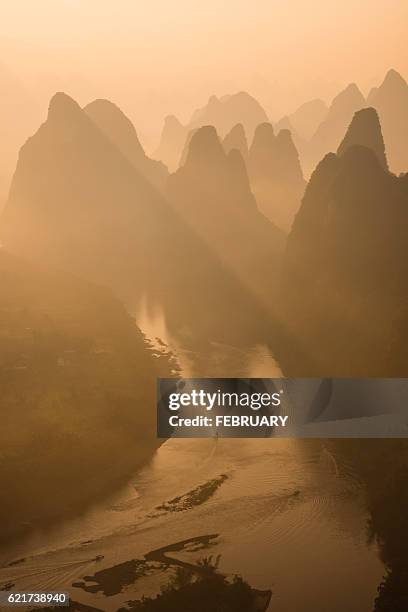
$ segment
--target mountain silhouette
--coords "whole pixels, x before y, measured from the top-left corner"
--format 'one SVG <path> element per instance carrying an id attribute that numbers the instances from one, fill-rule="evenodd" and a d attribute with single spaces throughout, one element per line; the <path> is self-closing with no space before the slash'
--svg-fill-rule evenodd
<path id="1" fill-rule="evenodd" d="M 305 185 L 297 151 L 290 134 L 289 130 L 282 130 L 275 136 L 273 126 L 269 123 L 262 123 L 257 128 L 248 154 L 248 170 L 252 189 L 261 211 L 274 223 L 287 232 L 290 228 L 293 218 L 298 209 Z"/>
<path id="2" fill-rule="evenodd" d="M 408 171 L 408 152 L 407 148 L 408 136 L 408 85 L 399 73 L 394 70 L 390 70 L 387 74 L 383 82 L 378 88 L 374 88 L 370 93 L 367 99 L 367 104 L 376 108 L 379 116 L 383 132 L 390 169 L 394 172 L 399 173 Z"/>
<path id="3" fill-rule="evenodd" d="M 226 154 L 214 126 L 206 126 L 197 130 L 192 136 L 185 163 L 177 172 L 168 178 L 168 199 L 188 225 L 198 233 L 204 242 L 212 246 L 221 262 L 259 302 L 270 308 L 273 293 L 265 285 L 265 276 L 278 274 L 280 259 L 284 243 L 283 234 L 258 211 L 255 199 L 251 191 L 244 161 L 239 151 L 235 149 Z"/>
<path id="4" fill-rule="evenodd" d="M 336 151 L 340 143 L 341 139 L 355 112 L 368 107 L 374 108 L 378 114 L 382 129 L 390 170 L 398 174 L 406 171 L 408 167 L 408 157 L 406 143 L 408 136 L 408 84 L 398 72 L 392 69 L 386 75 L 382 84 L 378 87 L 373 87 L 365 101 L 358 87 L 353 83 L 335 97 L 329 109 L 324 112 L 324 103 L 318 100 L 313 101 L 302 106 L 294 113 L 284 117 L 275 125 L 275 130 L 287 129 L 291 131 L 293 140 L 299 152 L 302 164 L 306 175 L 310 175 L 319 161 L 323 158 L 326 153 Z M 320 116 L 321 121 L 316 127 L 312 135 L 313 120 L 318 121 Z"/>
<path id="5" fill-rule="evenodd" d="M 242 124 L 249 139 L 252 139 L 255 130 L 258 124 L 268 120 L 266 113 L 257 100 L 247 93 L 243 91 L 233 95 L 227 95 L 220 98 L 212 95 L 209 99 L 207 105 L 202 108 L 195 111 L 189 124 L 190 128 L 197 128 L 206 125 L 213 125 L 222 139 L 238 122 Z"/>
<path id="6" fill-rule="evenodd" d="M 222 139 L 233 129 L 236 124 L 241 123 L 248 138 L 252 139 L 256 126 L 260 123 L 268 120 L 266 113 L 257 100 L 244 91 L 236 94 L 221 97 L 211 96 L 205 106 L 196 110 L 188 124 L 184 126 L 174 117 L 167 117 L 165 123 L 161 137 L 160 144 L 155 154 L 156 158 L 162 160 L 172 172 L 177 169 L 180 159 L 184 160 L 183 151 L 186 147 L 186 138 L 191 131 L 207 125 L 213 125 Z"/>
<path id="7" fill-rule="evenodd" d="M 405 237 L 407 229 L 406 203 L 408 199 L 408 183 L 406 176 L 396 177 L 387 170 L 381 136 L 375 111 L 366 109 L 357 113 L 337 155 L 330 153 L 320 162 L 311 178 L 288 240 L 283 277 L 283 308 L 296 350 L 288 357 L 292 373 L 302 363 L 307 365 L 309 375 L 329 373 L 338 376 L 384 376 L 384 372 L 395 375 L 391 365 L 403 344 L 393 343 L 393 358 L 387 349 L 395 335 L 394 325 L 408 300 L 408 251 Z M 359 144 L 362 140 L 371 147 Z"/>
<path id="8" fill-rule="evenodd" d="M 383 137 L 380 123 L 377 112 L 374 108 L 365 108 L 355 113 L 355 114 L 343 140 L 340 145 L 337 151 L 338 155 L 342 156 L 346 150 L 355 145 L 360 145 L 365 146 L 373 151 L 376 155 L 378 160 L 384 169 L 388 168 Z"/>
<path id="9" fill-rule="evenodd" d="M 181 124 L 179 120 L 173 115 L 168 115 L 165 119 L 159 145 L 154 155 L 155 158 L 162 160 L 171 172 L 175 171 L 179 166 L 180 161 L 187 136 L 189 132 L 189 128 Z"/>
<path id="10" fill-rule="evenodd" d="M 173 329 L 194 329 L 205 335 L 240 336 L 242 328 L 257 325 L 255 317 L 252 322 L 247 316 L 248 309 L 256 310 L 253 297 L 232 272 L 221 265 L 214 245 L 206 243 L 167 201 L 141 174 L 129 160 L 72 98 L 59 92 L 51 99 L 47 120 L 27 142 L 21 150 L 8 201 L 1 219 L 1 239 L 9 251 L 33 261 L 63 269 L 96 283 L 111 287 L 133 312 L 146 293 L 150 300 L 161 304 Z M 231 302 L 238 305 L 231 314 Z"/>
<path id="11" fill-rule="evenodd" d="M 238 150 L 241 154 L 244 160 L 247 160 L 248 154 L 248 144 L 244 128 L 242 123 L 238 123 L 228 132 L 223 141 L 223 147 L 226 153 L 228 153 L 234 149 Z"/>
<path id="12" fill-rule="evenodd" d="M 295 131 L 293 126 L 288 115 L 286 115 L 280 119 L 273 127 L 274 127 L 274 131 L 277 133 L 282 130 L 289 130 L 291 133 L 293 138 L 294 137 Z M 296 134 L 296 138 L 300 138 L 298 134 Z"/>
<path id="13" fill-rule="evenodd" d="M 275 127 L 276 132 L 282 129 L 291 129 L 293 138 L 297 138 L 306 141 L 310 140 L 327 115 L 328 109 L 326 104 L 321 99 L 313 99 L 303 104 L 293 113 L 282 118 Z"/>
<path id="14" fill-rule="evenodd" d="M 153 271 L 162 264 L 172 231 L 176 231 L 177 222 L 163 199 L 112 141 L 97 126 L 72 98 L 59 92 L 51 99 L 47 120 L 21 149 L 7 204 L 2 217 L 2 240 L 8 250 L 27 258 L 48 262 L 93 281 L 113 288 L 127 301 L 138 284 L 140 290 L 149 283 L 149 274 L 142 259 L 150 261 Z"/>
<path id="15" fill-rule="evenodd" d="M 84 107 L 85 112 L 97 126 L 111 141 L 119 150 L 151 184 L 162 191 L 164 188 L 168 173 L 167 169 L 162 162 L 152 160 L 147 157 L 141 145 L 134 127 L 132 123 L 120 109 L 120 108 L 108 100 L 98 99 Z"/>
<path id="16" fill-rule="evenodd" d="M 193 137 L 196 132 L 197 132 L 198 128 L 194 128 L 188 131 L 183 147 L 181 155 L 176 168 L 175 169 L 175 170 L 185 164 L 189 153 L 190 144 Z"/>
<path id="17" fill-rule="evenodd" d="M 308 143 L 302 157 L 306 174 L 310 174 L 316 165 L 327 153 L 336 151 L 355 112 L 366 106 L 365 99 L 356 84 L 352 83 L 342 91 L 333 99 L 326 116 Z"/>
<path id="18" fill-rule="evenodd" d="M 304 151 L 307 146 L 307 141 L 298 134 L 294 128 L 288 116 L 284 116 L 278 123 L 274 125 L 274 130 L 277 134 L 281 131 L 285 130 L 290 132 L 293 142 L 299 154 L 300 159 Z"/>

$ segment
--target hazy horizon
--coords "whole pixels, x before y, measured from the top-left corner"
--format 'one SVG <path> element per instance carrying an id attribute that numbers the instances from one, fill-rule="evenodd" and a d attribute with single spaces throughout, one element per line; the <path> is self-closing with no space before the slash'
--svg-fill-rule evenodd
<path id="1" fill-rule="evenodd" d="M 408 5 L 401 0 L 371 2 L 364 0 L 359 4 L 296 0 L 290 3 L 259 1 L 255 12 L 252 3 L 239 0 L 222 4 L 213 0 L 203 3 L 180 0 L 177 4 L 156 0 L 148 3 L 68 0 L 42 0 L 35 4 L 26 0 L 15 2 L 7 0 L 3 4 L 3 17 L 0 27 L 2 46 L 0 69 L 3 91 L 1 106 L 12 102 L 17 92 L 25 102 L 23 108 L 31 103 L 35 119 L 45 116 L 49 98 L 58 90 L 65 91 L 83 105 L 96 98 L 105 97 L 118 104 L 133 121 L 147 150 L 155 149 L 164 117 L 174 113 L 185 123 L 196 107 L 205 104 L 210 95 L 223 95 L 245 90 L 258 99 L 272 120 L 276 121 L 310 99 L 319 97 L 328 103 L 346 84 L 355 81 L 366 95 L 371 87 L 380 83 L 388 69 L 394 68 L 408 77 L 408 60 L 401 51 L 408 32 Z"/>

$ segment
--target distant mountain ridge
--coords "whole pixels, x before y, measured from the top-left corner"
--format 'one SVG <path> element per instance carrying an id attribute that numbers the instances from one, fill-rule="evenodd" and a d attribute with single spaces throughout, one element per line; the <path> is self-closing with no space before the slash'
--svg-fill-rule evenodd
<path id="1" fill-rule="evenodd" d="M 359 110 L 365 106 L 365 100 L 361 92 L 355 83 L 351 83 L 333 99 L 326 116 L 320 124 L 310 140 L 306 144 L 303 154 L 305 169 L 307 173 L 311 172 L 319 161 L 328 153 L 336 150 L 355 112 Z"/>
<path id="2" fill-rule="evenodd" d="M 400 376 L 406 369 L 407 350 L 401 330 L 407 328 L 408 314 L 408 248 L 406 238 L 408 227 L 407 205 L 408 201 L 408 176 L 395 177 L 387 168 L 381 131 L 376 110 L 369 108 L 357 112 L 337 153 L 330 153 L 319 163 L 310 180 L 288 240 L 283 277 L 283 309 L 292 338 L 287 343 L 292 347 L 287 366 L 294 376 L 299 370 L 311 376 L 327 373 L 332 376 Z"/>
<path id="3" fill-rule="evenodd" d="M 257 100 L 246 92 L 242 91 L 232 95 L 226 95 L 219 98 L 215 96 L 210 97 L 207 104 L 203 108 L 199 109 L 194 112 L 189 124 L 190 128 L 197 128 L 206 125 L 214 125 L 221 138 L 223 137 L 238 123 L 242 123 L 250 141 L 258 124 L 264 121 L 268 121 L 267 114 Z"/>
<path id="4" fill-rule="evenodd" d="M 394 70 L 390 70 L 385 77 L 383 82 L 378 88 L 374 88 L 370 93 L 367 99 L 367 104 L 374 107 L 378 113 L 383 131 L 385 144 L 391 170 L 396 173 L 408 172 L 408 84 L 399 73 Z"/>
<path id="5" fill-rule="evenodd" d="M 236 94 L 228 95 L 218 98 L 214 96 L 210 97 L 207 104 L 194 112 L 188 124 L 183 126 L 176 117 L 170 116 L 166 118 L 159 146 L 155 154 L 155 158 L 160 159 L 173 171 L 178 168 L 187 136 L 191 131 L 206 125 L 213 125 L 222 139 L 237 124 L 242 124 L 248 138 L 251 139 L 258 124 L 268 120 L 266 113 L 257 100 L 244 91 Z"/>
<path id="6" fill-rule="evenodd" d="M 173 330 L 196 328 L 197 333 L 226 337 L 230 334 L 242 337 L 244 328 L 257 326 L 260 316 L 248 319 L 248 309 L 267 312 L 263 305 L 257 306 L 247 287 L 225 266 L 220 265 L 219 255 L 213 245 L 206 242 L 139 170 L 141 162 L 144 173 L 157 165 L 143 155 L 132 127 L 118 109 L 109 103 L 103 102 L 104 120 L 113 114 L 113 128 L 124 127 L 124 131 L 110 132 L 112 124 L 102 130 L 74 100 L 65 94 L 59 92 L 51 99 L 47 120 L 27 142 L 21 150 L 8 201 L 0 220 L 0 237 L 7 249 L 20 256 L 65 270 L 96 283 L 110 287 L 134 312 L 145 293 L 152 300 L 160 303 Z M 137 160 L 130 159 L 136 150 Z M 230 303 L 237 304 L 231 313 Z"/>
<path id="7" fill-rule="evenodd" d="M 293 138 L 299 150 L 301 159 L 306 175 L 310 174 L 325 154 L 336 151 L 340 143 L 341 139 L 355 112 L 366 107 L 372 107 L 377 111 L 380 121 L 388 159 L 390 170 L 397 174 L 408 171 L 408 156 L 406 143 L 408 139 L 408 84 L 396 70 L 389 70 L 380 86 L 373 88 L 366 99 L 354 83 L 347 87 L 335 97 L 312 137 L 308 139 L 302 136 L 297 130 L 292 117 L 283 118 L 277 126 L 293 128 Z"/>
<path id="8" fill-rule="evenodd" d="M 262 123 L 257 128 L 248 155 L 248 171 L 252 188 L 260 209 L 269 219 L 285 231 L 289 231 L 295 214 L 299 208 L 302 195 L 306 184 L 304 180 L 298 153 L 293 141 L 289 130 L 281 130 L 276 136 L 272 124 L 268 123 Z"/>
<path id="9" fill-rule="evenodd" d="M 327 105 L 321 99 L 314 99 L 303 104 L 294 112 L 281 118 L 275 126 L 276 131 L 283 129 L 289 129 L 297 147 L 305 145 L 303 144 L 311 139 L 319 126 L 327 115 L 328 109 Z"/>
<path id="10" fill-rule="evenodd" d="M 355 145 L 359 145 L 364 146 L 372 150 L 376 155 L 382 167 L 387 171 L 388 165 L 386 157 L 385 146 L 380 123 L 377 111 L 373 108 L 365 108 L 356 112 L 344 137 L 338 148 L 337 153 L 340 157 L 350 148 Z"/>
<path id="11" fill-rule="evenodd" d="M 248 157 L 249 148 L 246 133 L 244 127 L 241 123 L 237 123 L 225 136 L 222 143 L 224 149 L 227 154 L 234 149 L 238 150 L 241 154 L 245 162 Z"/>
<path id="12" fill-rule="evenodd" d="M 273 309 L 273 293 L 265 285 L 264 279 L 268 274 L 277 275 L 284 246 L 284 235 L 260 213 L 250 187 L 247 171 L 241 154 L 236 148 L 226 153 L 214 126 L 205 126 L 196 130 L 191 138 L 185 162 L 168 180 L 167 196 L 170 202 L 180 215 L 201 237 L 205 243 L 211 244 L 222 267 L 226 267 L 255 298 L 266 307 Z"/>
<path id="13" fill-rule="evenodd" d="M 51 99 L 47 120 L 21 149 L 7 204 L 1 219 L 2 240 L 8 249 L 24 257 L 53 262 L 60 267 L 99 283 L 113 287 L 124 297 L 133 276 L 143 286 L 149 281 L 141 265 L 142 253 L 150 254 L 153 261 L 156 255 L 145 229 L 150 228 L 157 237 L 158 249 L 164 243 L 158 236 L 171 234 L 172 221 L 168 220 L 169 212 L 163 199 L 110 139 L 105 135 L 71 97 L 59 92 Z"/>
<path id="14" fill-rule="evenodd" d="M 147 157 L 141 145 L 134 127 L 132 123 L 120 109 L 120 108 L 108 100 L 99 99 L 90 103 L 83 108 L 85 112 L 97 126 L 113 143 L 121 152 L 150 183 L 161 191 L 165 190 L 164 189 L 168 174 L 167 168 L 162 162 L 153 160 Z"/>

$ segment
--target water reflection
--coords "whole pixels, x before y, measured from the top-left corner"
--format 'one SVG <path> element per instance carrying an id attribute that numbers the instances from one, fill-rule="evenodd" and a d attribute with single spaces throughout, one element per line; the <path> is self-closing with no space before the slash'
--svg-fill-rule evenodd
<path id="1" fill-rule="evenodd" d="M 258 343 L 251 346 L 236 346 L 209 340 L 193 341 L 187 329 L 183 332 L 173 333 L 169 328 L 163 307 L 156 302 L 151 302 L 145 294 L 141 299 L 135 315 L 137 324 L 156 350 L 169 351 L 175 355 L 183 376 L 187 378 L 192 377 L 220 377 L 218 376 L 237 378 L 241 377 L 258 378 L 278 377 L 282 376 L 282 372 L 267 344 Z"/>

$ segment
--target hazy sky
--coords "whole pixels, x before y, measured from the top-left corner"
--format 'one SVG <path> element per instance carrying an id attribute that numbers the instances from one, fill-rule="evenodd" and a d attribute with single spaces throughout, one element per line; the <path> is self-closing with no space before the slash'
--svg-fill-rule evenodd
<path id="1" fill-rule="evenodd" d="M 133 119 L 138 130 L 152 146 L 165 114 L 174 113 L 185 121 L 197 105 L 203 105 L 211 93 L 221 95 L 244 89 L 257 96 L 272 118 L 277 119 L 311 97 L 322 97 L 328 101 L 341 87 L 354 80 L 365 90 L 381 81 L 388 68 L 393 67 L 408 77 L 408 0 L 175 0 L 1 0 L 0 41 L 0 75 L 8 88 L 14 79 L 45 112 L 48 99 L 55 90 L 64 90 L 83 104 L 96 97 L 108 97 L 119 104 Z"/>

